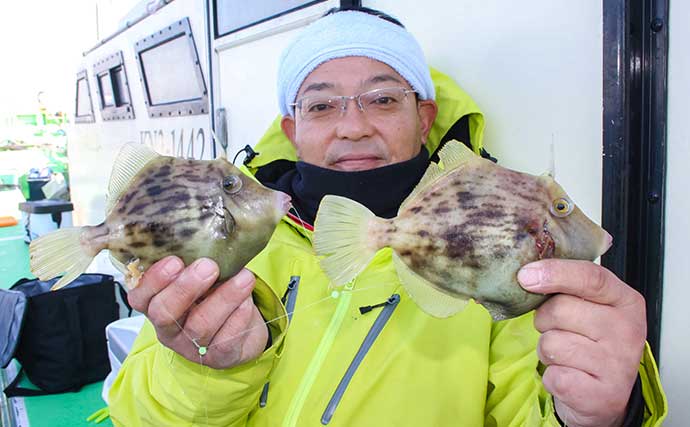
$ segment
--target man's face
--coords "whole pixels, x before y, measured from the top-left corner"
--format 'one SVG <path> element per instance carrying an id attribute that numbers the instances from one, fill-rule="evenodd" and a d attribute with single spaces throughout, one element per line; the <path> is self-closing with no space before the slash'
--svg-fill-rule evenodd
<path id="1" fill-rule="evenodd" d="M 281 123 L 282 129 L 296 148 L 298 157 L 305 162 L 325 168 L 346 171 L 367 170 L 412 159 L 417 155 L 427 136 L 437 112 L 436 104 L 430 100 L 416 102 L 414 93 L 409 93 L 394 111 L 386 114 L 373 114 L 369 111 L 360 111 L 355 100 L 347 100 L 346 112 L 338 112 L 327 120 L 312 120 L 302 117 L 299 110 L 295 111 L 294 117 L 284 116 Z M 386 64 L 366 57 L 347 57 L 332 60 L 318 66 L 304 81 L 297 95 L 297 100 L 307 96 L 354 96 L 374 89 L 399 87 L 411 89 L 406 80 Z"/>

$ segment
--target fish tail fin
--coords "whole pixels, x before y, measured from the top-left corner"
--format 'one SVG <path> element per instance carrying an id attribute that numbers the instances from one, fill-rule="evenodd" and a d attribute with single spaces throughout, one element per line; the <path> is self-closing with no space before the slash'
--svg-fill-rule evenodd
<path id="1" fill-rule="evenodd" d="M 369 233 L 371 221 L 378 219 L 368 208 L 352 200 L 338 196 L 328 195 L 323 198 L 319 208 L 314 226 L 314 233 L 313 244 L 316 254 L 324 257 L 321 261 L 322 269 L 335 285 L 343 285 L 354 279 L 371 261 L 379 248 L 371 241 Z"/>
<path id="2" fill-rule="evenodd" d="M 92 251 L 82 245 L 81 237 L 85 227 L 71 227 L 57 230 L 41 236 L 30 243 L 30 270 L 41 280 L 48 280 L 60 275 L 65 274 L 53 286 L 50 290 L 57 290 L 67 285 L 84 272 L 95 256 Z"/>

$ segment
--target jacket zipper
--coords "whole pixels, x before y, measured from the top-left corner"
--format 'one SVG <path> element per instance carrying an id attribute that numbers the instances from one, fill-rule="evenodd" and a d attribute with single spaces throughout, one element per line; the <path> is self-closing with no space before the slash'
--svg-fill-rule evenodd
<path id="1" fill-rule="evenodd" d="M 322 425 L 327 425 L 331 420 L 337 407 L 341 400 L 351 380 L 359 366 L 386 324 L 400 301 L 400 296 L 394 293 L 385 303 L 359 308 L 362 314 L 369 312 L 374 308 L 383 306 L 382 310 L 372 326 L 347 370 L 336 389 L 327 406 L 322 416 L 321 421 Z"/>
<path id="2" fill-rule="evenodd" d="M 281 300 L 285 304 L 286 310 L 288 317 L 288 321 L 291 321 L 293 314 L 297 296 L 300 280 L 300 276 L 291 276 L 286 292 L 284 296 Z"/>
<path id="3" fill-rule="evenodd" d="M 287 289 L 284 295 L 281 299 L 281 302 L 285 305 L 288 318 L 288 323 L 291 321 L 296 303 L 297 294 L 300 280 L 300 276 L 291 276 Z M 259 404 L 261 408 L 265 407 L 267 403 L 268 391 L 270 382 L 267 382 L 264 386 L 260 397 Z"/>
<path id="4" fill-rule="evenodd" d="M 333 297 L 339 299 L 335 312 L 312 358 L 292 400 L 282 424 L 283 427 L 295 427 L 299 416 L 306 401 L 307 397 L 330 350 L 337 334 L 345 318 L 349 308 L 352 295 L 351 291 L 354 286 L 354 281 L 347 284 L 343 292 L 333 291 Z"/>

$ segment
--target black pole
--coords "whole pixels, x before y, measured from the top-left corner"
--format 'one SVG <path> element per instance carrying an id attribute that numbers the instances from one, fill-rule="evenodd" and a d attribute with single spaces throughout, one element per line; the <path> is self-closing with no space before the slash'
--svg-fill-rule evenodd
<path id="1" fill-rule="evenodd" d="M 648 340 L 655 356 L 659 357 L 659 344 L 663 275 L 664 225 L 664 193 L 666 162 L 667 80 L 668 34 L 668 0 L 603 0 L 603 175 L 602 224 L 614 238 L 614 246 L 602 258 L 602 264 L 644 295 L 647 303 Z"/>
<path id="2" fill-rule="evenodd" d="M 363 5 L 362 4 L 361 0 L 340 0 L 340 7 L 343 8 L 353 8 L 360 7 Z"/>

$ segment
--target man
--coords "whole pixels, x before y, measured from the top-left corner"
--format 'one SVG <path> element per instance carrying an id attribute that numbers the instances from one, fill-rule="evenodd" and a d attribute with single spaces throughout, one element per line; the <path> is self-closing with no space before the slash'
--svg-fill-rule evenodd
<path id="1" fill-rule="evenodd" d="M 653 360 L 645 346 L 646 327 L 643 297 L 604 268 L 586 261 L 546 260 L 525 266 L 517 277 L 528 291 L 556 294 L 535 312 L 515 319 L 495 323 L 481 306 L 473 303 L 452 318 L 438 320 L 423 313 L 401 289 L 388 249 L 380 251 L 367 269 L 341 291 L 333 291 L 311 248 L 311 227 L 320 199 L 326 194 L 340 194 L 362 202 L 380 216 L 391 217 L 421 177 L 430 157 L 458 122 L 465 125 L 466 140 L 479 152 L 484 121 L 473 102 L 443 74 L 429 71 L 417 42 L 398 22 L 373 10 L 335 12 L 310 25 L 284 53 L 278 75 L 282 137 L 274 126 L 256 147 L 259 154 L 248 167 L 266 185 L 289 192 L 301 218 L 284 218 L 265 250 L 242 272 L 209 292 L 219 273 L 216 264 L 203 258 L 186 267 L 176 257 L 165 258 L 147 270 L 139 286 L 128 294 L 131 304 L 149 318 L 110 392 L 111 415 L 116 425 L 167 425 L 296 426 L 326 424 L 336 426 L 559 425 L 558 419 L 570 426 L 628 426 L 636 414 L 645 412 L 645 425 L 660 425 L 666 407 Z M 293 317 L 286 329 L 286 306 Z"/>

